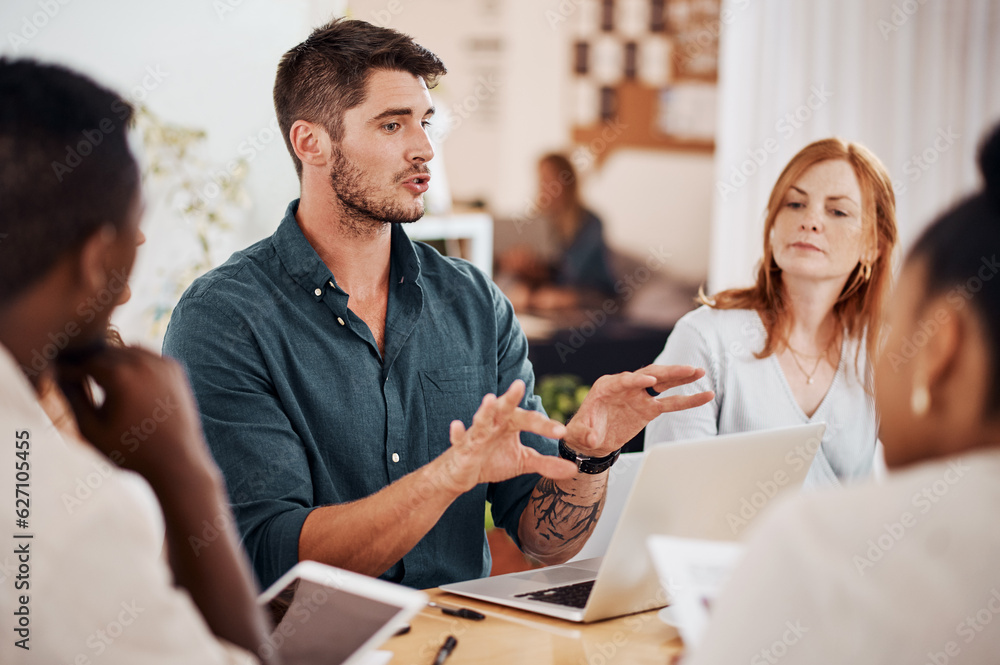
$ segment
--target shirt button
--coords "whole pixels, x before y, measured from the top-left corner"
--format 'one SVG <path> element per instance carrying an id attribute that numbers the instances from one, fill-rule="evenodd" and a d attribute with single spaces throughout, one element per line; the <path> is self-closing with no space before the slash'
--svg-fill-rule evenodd
<path id="1" fill-rule="evenodd" d="M 398 463 L 400 459 L 400 457 L 398 453 L 393 453 L 391 457 L 391 458 L 394 463 Z"/>
<path id="2" fill-rule="evenodd" d="M 317 297 L 322 295 L 322 291 L 320 288 L 316 288 L 314 292 L 314 293 Z"/>
<path id="3" fill-rule="evenodd" d="M 344 320 L 340 317 L 338 317 L 337 320 L 341 326 L 345 325 L 345 324 Z"/>

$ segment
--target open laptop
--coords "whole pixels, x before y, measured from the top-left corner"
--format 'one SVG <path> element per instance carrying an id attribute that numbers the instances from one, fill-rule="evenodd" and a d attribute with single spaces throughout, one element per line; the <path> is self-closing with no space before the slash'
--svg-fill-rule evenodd
<path id="1" fill-rule="evenodd" d="M 664 607 L 669 602 L 660 584 L 646 548 L 647 536 L 658 534 L 713 540 L 736 541 L 774 496 L 788 489 L 801 487 L 820 443 L 826 424 L 809 425 L 720 436 L 656 446 L 646 453 L 604 557 L 569 563 L 535 570 L 444 585 L 440 588 L 451 593 L 577 622 L 588 622 Z"/>

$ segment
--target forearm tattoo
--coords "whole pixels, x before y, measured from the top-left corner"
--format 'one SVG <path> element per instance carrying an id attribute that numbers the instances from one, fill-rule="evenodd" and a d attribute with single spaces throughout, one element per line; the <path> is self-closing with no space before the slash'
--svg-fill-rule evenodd
<path id="1" fill-rule="evenodd" d="M 530 505 L 536 534 L 554 550 L 560 550 L 590 535 L 600 516 L 604 503 L 605 494 L 602 488 L 595 488 L 589 484 L 579 492 L 561 487 L 554 481 L 542 478 L 536 486 L 532 495 Z M 573 480 L 569 484 L 576 484 Z"/>

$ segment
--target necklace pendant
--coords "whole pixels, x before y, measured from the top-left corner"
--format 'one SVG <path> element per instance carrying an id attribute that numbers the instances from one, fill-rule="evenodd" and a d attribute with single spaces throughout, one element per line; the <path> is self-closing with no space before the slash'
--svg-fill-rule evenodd
<path id="1" fill-rule="evenodd" d="M 807 384 L 811 385 L 814 383 L 814 379 L 811 377 L 810 376 L 807 380 Z"/>

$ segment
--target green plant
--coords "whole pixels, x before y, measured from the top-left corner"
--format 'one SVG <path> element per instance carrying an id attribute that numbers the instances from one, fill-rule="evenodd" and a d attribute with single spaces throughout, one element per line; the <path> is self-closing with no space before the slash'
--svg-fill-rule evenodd
<path id="1" fill-rule="evenodd" d="M 566 375 L 551 375 L 543 377 L 537 382 L 536 393 L 541 399 L 544 407 L 549 417 L 564 424 L 568 422 L 577 411 L 589 392 L 590 386 L 583 384 L 580 378 L 574 375 L 564 374 Z"/>

